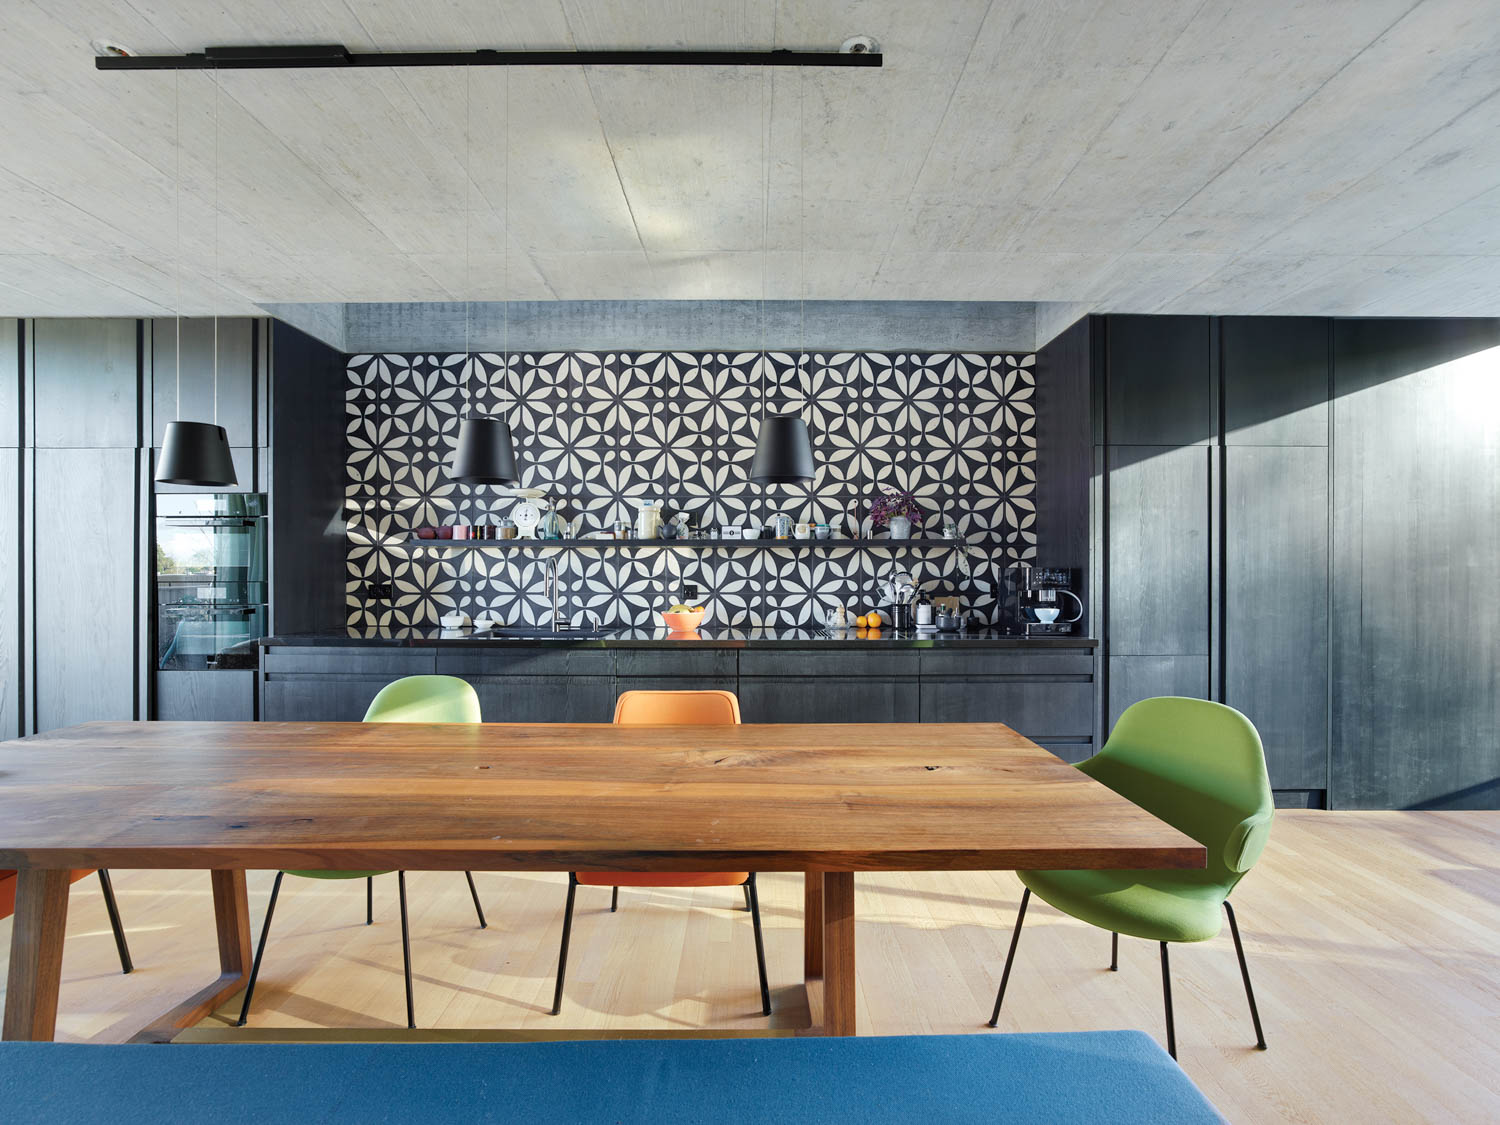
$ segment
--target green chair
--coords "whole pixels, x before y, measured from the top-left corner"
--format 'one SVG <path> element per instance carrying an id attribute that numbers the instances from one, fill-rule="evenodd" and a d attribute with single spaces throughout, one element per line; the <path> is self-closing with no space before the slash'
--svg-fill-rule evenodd
<path id="1" fill-rule="evenodd" d="M 364 716 L 364 722 L 438 723 L 477 723 L 481 721 L 479 700 L 471 685 L 455 676 L 419 675 L 406 677 L 388 684 L 377 693 Z M 282 880 L 286 874 L 309 879 L 340 880 L 364 878 L 367 882 L 367 926 L 373 922 L 373 876 L 389 873 L 385 871 L 282 870 L 276 874 L 237 1026 L 245 1026 Z M 415 1028 L 408 918 L 404 871 L 397 871 L 398 880 L 408 1028 Z M 471 872 L 465 871 L 481 930 L 487 926 Z"/>
<path id="2" fill-rule="evenodd" d="M 1220 906 L 1227 914 L 1260 1050 L 1267 1048 L 1229 894 L 1260 856 L 1268 840 L 1274 809 L 1260 736 L 1247 718 L 1228 706 L 1199 699 L 1164 697 L 1137 702 L 1122 714 L 1103 749 L 1077 768 L 1206 846 L 1207 868 L 1192 870 L 1108 871 L 1018 871 L 1025 887 L 989 1027 L 996 1027 L 1030 896 L 1034 893 L 1064 913 L 1112 932 L 1111 971 L 1118 971 L 1118 940 L 1120 933 L 1159 942 L 1169 1054 L 1176 1058 L 1168 943 L 1206 941 L 1221 932 Z"/>

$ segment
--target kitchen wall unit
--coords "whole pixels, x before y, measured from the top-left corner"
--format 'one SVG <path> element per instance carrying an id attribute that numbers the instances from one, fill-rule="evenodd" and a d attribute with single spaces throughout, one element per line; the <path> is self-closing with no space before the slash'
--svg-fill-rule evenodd
<path id="1" fill-rule="evenodd" d="M 1154 694 L 1179 694 L 1221 700 L 1247 713 L 1263 735 L 1272 782 L 1280 804 L 1346 807 L 1500 807 L 1500 665 L 1492 642 L 1500 627 L 1494 560 L 1500 556 L 1500 441 L 1494 388 L 1500 385 L 1500 320 L 1449 321 L 1108 316 L 1087 319 L 1087 347 L 1080 347 L 1078 325 L 1038 353 L 1039 371 L 1064 365 L 1093 379 L 1095 476 L 1089 509 L 1061 522 L 1091 525 L 1096 632 L 1101 640 L 1100 738 L 1129 703 Z"/>
<path id="2" fill-rule="evenodd" d="M 254 673 L 180 673 L 191 678 L 165 683 L 155 669 L 151 600 L 153 497 L 159 491 L 224 491 L 154 486 L 151 479 L 160 432 L 173 417 L 207 420 L 213 416 L 214 327 L 211 320 L 182 321 L 181 410 L 178 405 L 175 320 L 87 319 L 0 320 L 0 526 L 6 541 L 0 563 L 0 737 L 12 737 L 91 719 L 252 717 L 256 710 Z M 286 435 L 282 449 L 292 480 L 302 482 L 284 506 L 298 517 L 281 529 L 282 573 L 272 572 L 271 598 L 288 606 L 288 627 L 322 627 L 326 618 L 299 608 L 320 597 L 342 617 L 342 589 L 332 580 L 342 567 L 342 356 L 320 345 L 299 352 L 296 339 L 288 336 L 281 373 Z M 218 325 L 218 418 L 230 433 L 241 491 L 267 490 L 274 449 L 269 403 L 272 335 L 267 320 L 225 318 Z"/>
<path id="3" fill-rule="evenodd" d="M 485 721 L 609 722 L 619 692 L 636 688 L 675 690 L 714 688 L 738 692 L 745 722 L 1004 722 L 1072 761 L 1088 756 L 1092 748 L 1093 651 L 1090 641 L 1027 648 L 1024 642 L 953 649 L 824 643 L 731 647 L 702 644 L 633 646 L 627 641 L 443 645 L 351 645 L 314 637 L 305 643 L 267 644 L 261 659 L 263 719 L 293 721 L 357 721 L 383 684 L 399 676 L 437 673 L 461 676 L 477 688 Z"/>

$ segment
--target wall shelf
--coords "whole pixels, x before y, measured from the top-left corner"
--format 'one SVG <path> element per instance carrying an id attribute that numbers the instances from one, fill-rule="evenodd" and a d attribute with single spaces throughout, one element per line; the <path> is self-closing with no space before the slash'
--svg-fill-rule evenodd
<path id="1" fill-rule="evenodd" d="M 495 540 L 409 539 L 401 546 L 426 548 L 511 550 L 524 549 L 687 549 L 763 549 L 810 550 L 838 549 L 937 550 L 964 547 L 994 548 L 1002 545 L 998 539 L 962 539 L 916 538 L 904 540 L 878 539 L 773 540 L 703 539 L 569 539 L 549 540 L 519 539 Z"/>

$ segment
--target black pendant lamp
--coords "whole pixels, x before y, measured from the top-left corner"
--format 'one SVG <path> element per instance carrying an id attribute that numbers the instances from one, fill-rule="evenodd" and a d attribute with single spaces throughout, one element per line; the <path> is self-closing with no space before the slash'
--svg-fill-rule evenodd
<path id="1" fill-rule="evenodd" d="M 158 483 L 198 486 L 232 486 L 238 484 L 225 427 L 210 423 L 178 420 L 167 423 L 153 479 Z"/>
<path id="2" fill-rule="evenodd" d="M 810 482 L 814 475 L 814 464 L 809 433 L 804 421 L 797 415 L 769 414 L 762 421 L 756 450 L 750 469 L 750 480 L 762 484 L 780 484 Z"/>
<path id="3" fill-rule="evenodd" d="M 179 420 L 167 422 L 153 478 L 158 483 L 205 487 L 223 487 L 237 485 L 237 478 L 225 428 L 214 423 Z M 178 304 L 176 353 L 177 377 L 177 404 L 180 412 L 181 327 L 180 166 L 177 177 L 178 277 Z M 215 81 L 215 258 L 217 262 L 217 199 L 218 93 L 216 76 Z M 218 343 L 217 320 L 215 316 L 213 377 L 215 413 L 217 402 L 217 359 Z M 179 163 L 181 145 L 179 133 L 177 141 Z M 174 80 L 174 102 L 178 90 Z M 180 129 L 180 107 L 176 112 Z"/>
<path id="4" fill-rule="evenodd" d="M 806 424 L 800 416 L 792 414 L 768 413 L 762 420 L 755 453 L 749 475 L 753 482 L 761 484 L 790 484 L 811 482 L 814 477 L 814 464 L 809 433 Z M 761 315 L 763 336 L 765 332 L 766 277 L 765 260 L 767 245 L 763 242 Z M 762 137 L 763 148 L 765 207 L 769 210 L 769 164 L 766 160 L 765 141 L 767 127 L 763 126 Z M 805 295 L 805 276 L 799 279 L 799 288 Z M 799 240 L 805 248 L 805 231 L 799 233 Z M 801 115 L 801 86 L 799 81 L 799 119 Z M 805 313 L 802 331 L 805 342 Z M 799 212 L 802 205 L 799 190 Z"/>
<path id="5" fill-rule="evenodd" d="M 449 466 L 449 477 L 462 484 L 516 487 L 520 484 L 510 426 L 504 419 L 472 413 L 461 421 L 456 448 Z M 465 261 L 464 270 L 465 302 L 465 379 L 472 360 L 469 345 L 470 314 L 471 304 L 468 291 L 470 285 L 469 238 L 470 133 L 469 129 L 470 95 L 470 68 L 464 67 L 465 146 L 464 169 L 465 195 Z M 506 191 L 505 214 L 507 235 L 506 256 L 506 283 L 508 283 L 509 181 L 509 86 L 507 74 L 506 95 Z M 508 349 L 508 303 L 506 342 Z"/>
<path id="6" fill-rule="evenodd" d="M 450 464 L 449 478 L 464 484 L 518 486 L 520 482 L 509 425 L 501 418 L 471 416 L 461 422 L 456 449 Z"/>

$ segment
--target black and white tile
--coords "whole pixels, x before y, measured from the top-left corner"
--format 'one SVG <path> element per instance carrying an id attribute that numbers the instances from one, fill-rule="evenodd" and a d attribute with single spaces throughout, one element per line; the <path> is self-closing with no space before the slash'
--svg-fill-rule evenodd
<path id="1" fill-rule="evenodd" d="M 470 409 L 510 418 L 525 486 L 545 489 L 582 521 L 585 534 L 634 517 L 637 500 L 655 499 L 705 525 L 787 513 L 800 522 L 859 517 L 882 485 L 911 490 L 933 521 L 952 513 L 971 545 L 950 550 L 590 549 L 557 553 L 572 614 L 588 611 L 608 624 L 645 626 L 690 583 L 698 585 L 711 622 L 721 625 L 802 625 L 818 622 L 835 605 L 874 606 L 880 577 L 902 566 L 934 592 L 958 592 L 977 614 L 994 620 L 1000 571 L 1035 554 L 1035 371 L 1033 355 L 952 353 L 772 352 L 594 352 L 355 355 L 348 360 L 346 476 L 348 622 L 359 626 L 434 625 L 444 612 L 490 610 L 511 623 L 542 623 L 543 550 L 482 551 L 407 547 L 417 526 L 494 521 L 516 504 L 493 489 L 455 484 L 446 475 L 460 420 Z M 818 471 L 811 485 L 764 488 L 747 481 L 760 419 L 767 410 L 799 413 L 809 424 Z M 364 590 L 370 581 L 391 583 L 392 601 L 369 602 Z"/>

